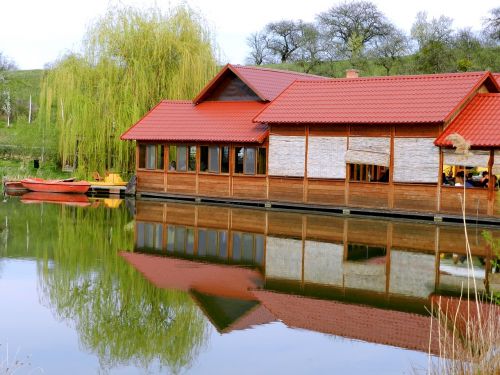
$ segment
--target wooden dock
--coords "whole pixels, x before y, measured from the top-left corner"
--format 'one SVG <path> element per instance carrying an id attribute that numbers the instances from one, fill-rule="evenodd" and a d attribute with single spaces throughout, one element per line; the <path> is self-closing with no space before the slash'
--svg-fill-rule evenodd
<path id="1" fill-rule="evenodd" d="M 87 193 L 87 195 L 93 196 L 104 195 L 112 195 L 125 196 L 125 193 L 126 187 L 124 186 L 102 185 L 92 185 Z"/>

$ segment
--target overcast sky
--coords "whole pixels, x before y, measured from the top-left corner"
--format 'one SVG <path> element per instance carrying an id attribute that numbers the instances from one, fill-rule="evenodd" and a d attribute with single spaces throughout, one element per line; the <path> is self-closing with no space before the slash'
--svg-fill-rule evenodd
<path id="1" fill-rule="evenodd" d="M 3 0 L 0 7 L 2 16 L 0 20 L 0 51 L 15 61 L 21 69 L 31 69 L 42 68 L 47 63 L 55 60 L 67 50 L 77 50 L 89 23 L 104 13 L 110 4 L 117 4 L 117 0 Z M 250 1 L 226 0 L 123 0 L 118 3 L 143 7 L 156 3 L 161 9 L 166 9 L 181 2 L 187 3 L 204 17 L 214 33 L 221 55 L 221 63 L 243 64 L 249 51 L 245 40 L 250 33 L 260 30 L 267 23 L 283 19 L 301 19 L 305 21 L 313 21 L 316 15 L 343 1 L 336 0 L 254 0 Z M 418 0 L 414 1 L 396 0 L 372 0 L 387 17 L 397 26 L 408 32 L 418 11 L 425 10 L 431 18 L 443 15 L 454 18 L 454 28 L 471 27 L 475 30 L 481 29 L 482 19 L 488 15 L 489 10 L 499 5 L 499 0 L 479 0 L 474 2 L 451 0 Z"/>

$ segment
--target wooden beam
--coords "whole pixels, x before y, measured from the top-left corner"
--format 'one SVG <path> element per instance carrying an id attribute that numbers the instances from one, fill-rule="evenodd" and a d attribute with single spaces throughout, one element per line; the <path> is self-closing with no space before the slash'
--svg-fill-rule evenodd
<path id="1" fill-rule="evenodd" d="M 493 175 L 492 173 L 494 161 L 494 149 L 490 150 L 490 156 L 488 164 L 488 174 L 489 179 L 488 190 L 488 201 L 487 214 L 491 216 L 495 215 L 494 214 L 495 196 L 495 188 L 493 182 Z"/>
<path id="2" fill-rule="evenodd" d="M 303 191 L 303 201 L 305 204 L 308 200 L 308 179 L 307 175 L 308 171 L 307 172 L 308 156 L 309 136 L 309 126 L 305 124 L 305 159 L 304 170 Z"/>
<path id="3" fill-rule="evenodd" d="M 393 124 L 391 127 L 390 133 L 391 131 L 390 140 L 390 152 L 389 175 L 389 189 L 388 204 L 388 208 L 391 209 L 394 207 L 394 184 L 393 180 L 394 172 L 394 151 L 395 131 L 395 127 Z"/>

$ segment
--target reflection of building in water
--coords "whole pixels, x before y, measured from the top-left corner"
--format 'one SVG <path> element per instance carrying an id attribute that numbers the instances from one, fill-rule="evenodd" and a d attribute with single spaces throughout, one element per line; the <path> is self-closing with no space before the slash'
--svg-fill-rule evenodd
<path id="1" fill-rule="evenodd" d="M 193 298 L 220 332 L 226 332 L 280 319 L 289 326 L 420 350 L 427 350 L 429 325 L 426 307 L 430 304 L 430 296 L 438 291 L 456 292 L 464 276 L 447 264 L 450 250 L 458 260 L 466 253 L 462 227 L 419 223 L 388 221 L 200 205 L 138 201 L 135 238 L 136 252 L 122 255 L 158 287 L 189 291 Z M 474 227 L 469 234 L 472 250 L 478 260 L 476 266 L 479 285 L 489 277 L 489 253 L 478 229 Z"/>

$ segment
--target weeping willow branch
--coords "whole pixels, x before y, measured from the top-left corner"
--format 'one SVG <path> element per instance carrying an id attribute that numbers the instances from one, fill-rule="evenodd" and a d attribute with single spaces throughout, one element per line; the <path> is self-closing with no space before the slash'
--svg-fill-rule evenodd
<path id="1" fill-rule="evenodd" d="M 45 75 L 42 83 L 40 113 L 39 119 L 43 127 L 56 126 L 59 130 L 59 156 L 63 165 L 74 165 L 78 160 L 78 173 L 86 177 L 93 171 L 117 170 L 125 173 L 133 171 L 135 160 L 132 143 L 120 141 L 119 136 L 157 103 L 162 99 L 191 99 L 215 73 L 216 65 L 211 35 L 197 15 L 185 7 L 176 8 L 165 14 L 157 8 L 142 10 L 128 7 L 110 10 L 90 27 L 83 42 L 83 52 L 70 54 L 58 61 Z"/>

